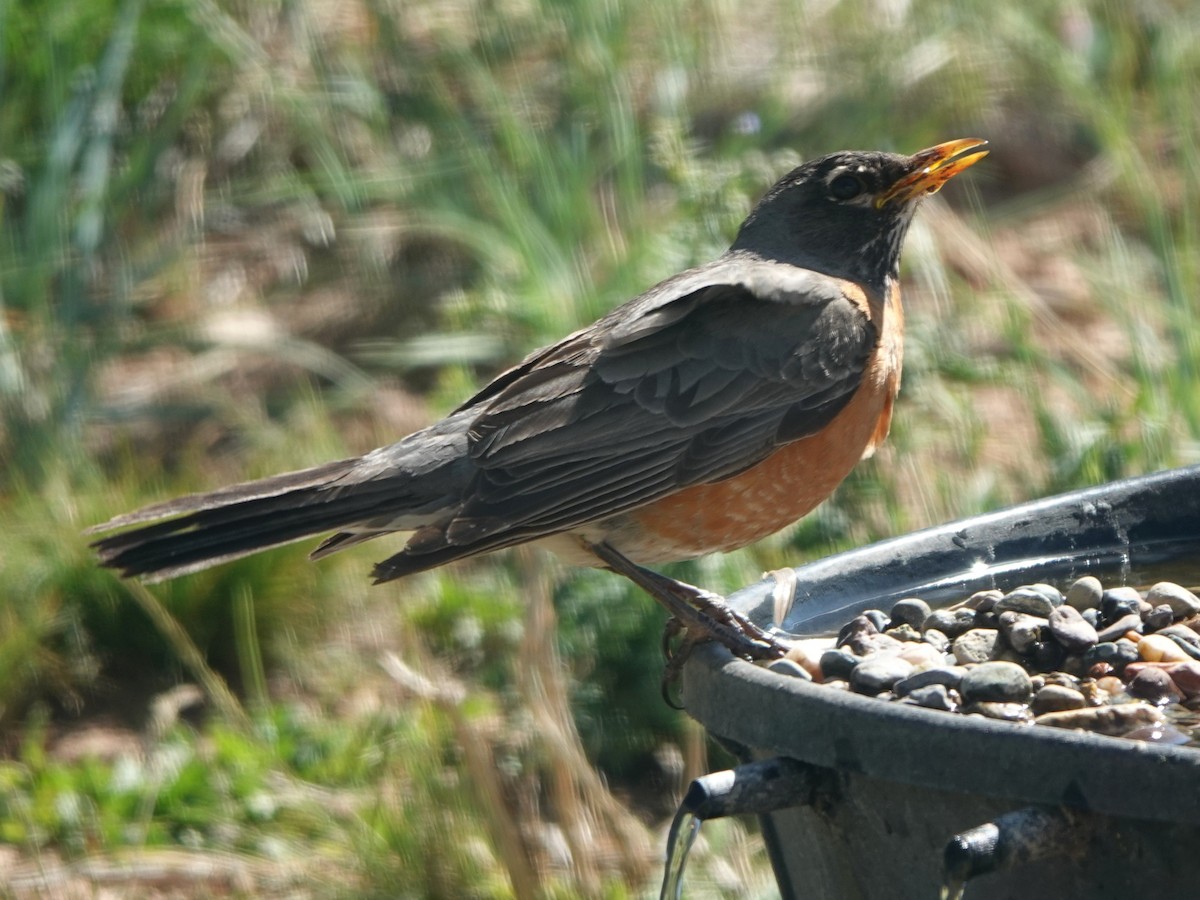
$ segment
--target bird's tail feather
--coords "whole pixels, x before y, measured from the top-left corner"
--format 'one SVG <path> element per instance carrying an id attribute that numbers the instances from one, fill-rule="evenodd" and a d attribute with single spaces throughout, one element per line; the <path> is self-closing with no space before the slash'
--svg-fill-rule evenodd
<path id="1" fill-rule="evenodd" d="M 407 478 L 397 476 L 366 480 L 354 476 L 362 460 L 353 458 L 172 500 L 117 517 L 88 531 L 95 532 L 138 526 L 97 540 L 93 545 L 103 565 L 119 570 L 123 576 L 146 576 L 147 581 L 157 581 L 200 570 L 253 553 L 390 514 L 404 508 Z"/>

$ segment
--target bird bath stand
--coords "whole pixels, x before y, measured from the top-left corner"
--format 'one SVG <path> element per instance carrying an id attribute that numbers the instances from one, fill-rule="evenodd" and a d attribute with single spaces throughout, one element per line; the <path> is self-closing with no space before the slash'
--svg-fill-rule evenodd
<path id="1" fill-rule="evenodd" d="M 683 667 L 683 698 L 687 711 L 749 766 L 696 780 L 684 806 L 696 820 L 732 813 L 758 813 L 783 898 L 922 898 L 952 895 L 966 881 L 966 899 L 1200 897 L 1200 750 L 941 712 L 869 698 L 790 677 L 735 659 L 721 647 L 706 644 Z M 1200 578 L 1200 466 L 1107 484 L 946 525 L 831 557 L 798 569 L 795 602 L 781 628 L 792 634 L 828 633 L 869 607 L 888 609 L 897 599 L 917 595 L 932 603 L 962 599 L 975 591 L 1044 581 L 1063 587 L 1084 574 L 1097 575 L 1106 585 L 1144 585 L 1164 579 L 1194 585 Z M 770 624 L 773 582 L 769 579 L 732 595 L 730 603 L 762 624 Z"/>

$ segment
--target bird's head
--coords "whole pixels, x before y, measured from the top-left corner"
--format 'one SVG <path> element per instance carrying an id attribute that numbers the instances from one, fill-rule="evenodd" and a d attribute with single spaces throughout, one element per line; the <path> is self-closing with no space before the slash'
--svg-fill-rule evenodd
<path id="1" fill-rule="evenodd" d="M 875 151 L 843 151 L 802 164 L 778 181 L 755 207 L 742 226 L 731 249 L 848 278 L 882 289 L 887 277 L 896 275 L 902 244 L 913 215 L 921 199 L 938 191 L 948 180 L 988 155 L 985 140 L 963 139 L 939 144 L 909 156 Z"/>

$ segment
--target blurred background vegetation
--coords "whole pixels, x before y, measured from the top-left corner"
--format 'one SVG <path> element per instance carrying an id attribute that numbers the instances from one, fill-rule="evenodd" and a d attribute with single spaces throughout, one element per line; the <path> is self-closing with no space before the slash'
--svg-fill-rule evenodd
<path id="1" fill-rule="evenodd" d="M 95 568 L 80 529 L 146 502 L 365 451 L 435 419 L 496 371 L 667 276 L 719 253 L 759 192 L 800 159 L 850 147 L 909 151 L 958 136 L 989 138 L 993 156 L 926 206 L 909 239 L 904 271 L 909 333 L 904 385 L 889 445 L 802 525 L 748 551 L 677 566 L 675 574 L 727 591 L 785 564 L 1057 490 L 1198 460 L 1200 423 L 1197 279 L 1200 258 L 1200 6 L 1187 0 L 999 2 L 988 0 L 767 0 L 761 3 L 601 0 L 0 0 L 0 878 L 11 896 L 83 896 L 122 890 L 141 896 L 635 897 L 654 891 L 666 822 L 686 779 L 723 762 L 690 722 L 659 699 L 661 612 L 615 576 L 567 570 L 537 551 L 514 551 L 371 590 L 365 575 L 387 548 L 371 545 L 313 566 L 297 546 L 148 589 Z M 752 825 L 714 822 L 692 859 L 688 896 L 771 897 L 774 889 Z"/>

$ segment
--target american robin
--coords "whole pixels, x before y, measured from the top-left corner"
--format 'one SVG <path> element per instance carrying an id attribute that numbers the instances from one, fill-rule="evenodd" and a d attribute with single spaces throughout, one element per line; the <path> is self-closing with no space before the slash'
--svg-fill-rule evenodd
<path id="1" fill-rule="evenodd" d="M 980 139 L 942 143 L 909 156 L 878 152 L 839 152 L 803 164 L 779 180 L 750 212 L 727 253 L 711 263 L 678 274 L 505 372 L 446 418 L 401 440 L 357 457 L 169 501 L 117 517 L 92 530 L 126 529 L 95 542 L 101 562 L 127 576 L 170 578 L 313 535 L 336 530 L 311 553 L 314 559 L 393 531 L 412 532 L 403 549 L 374 567 L 378 583 L 496 549 L 537 541 L 579 564 L 607 566 L 641 584 L 694 634 L 714 635 L 744 657 L 771 658 L 783 653 L 783 644 L 723 606 L 719 597 L 649 571 L 639 564 L 685 559 L 739 548 L 796 521 L 826 498 L 862 458 L 885 439 L 900 381 L 903 335 L 898 266 L 901 247 L 918 202 L 987 154 Z"/>

